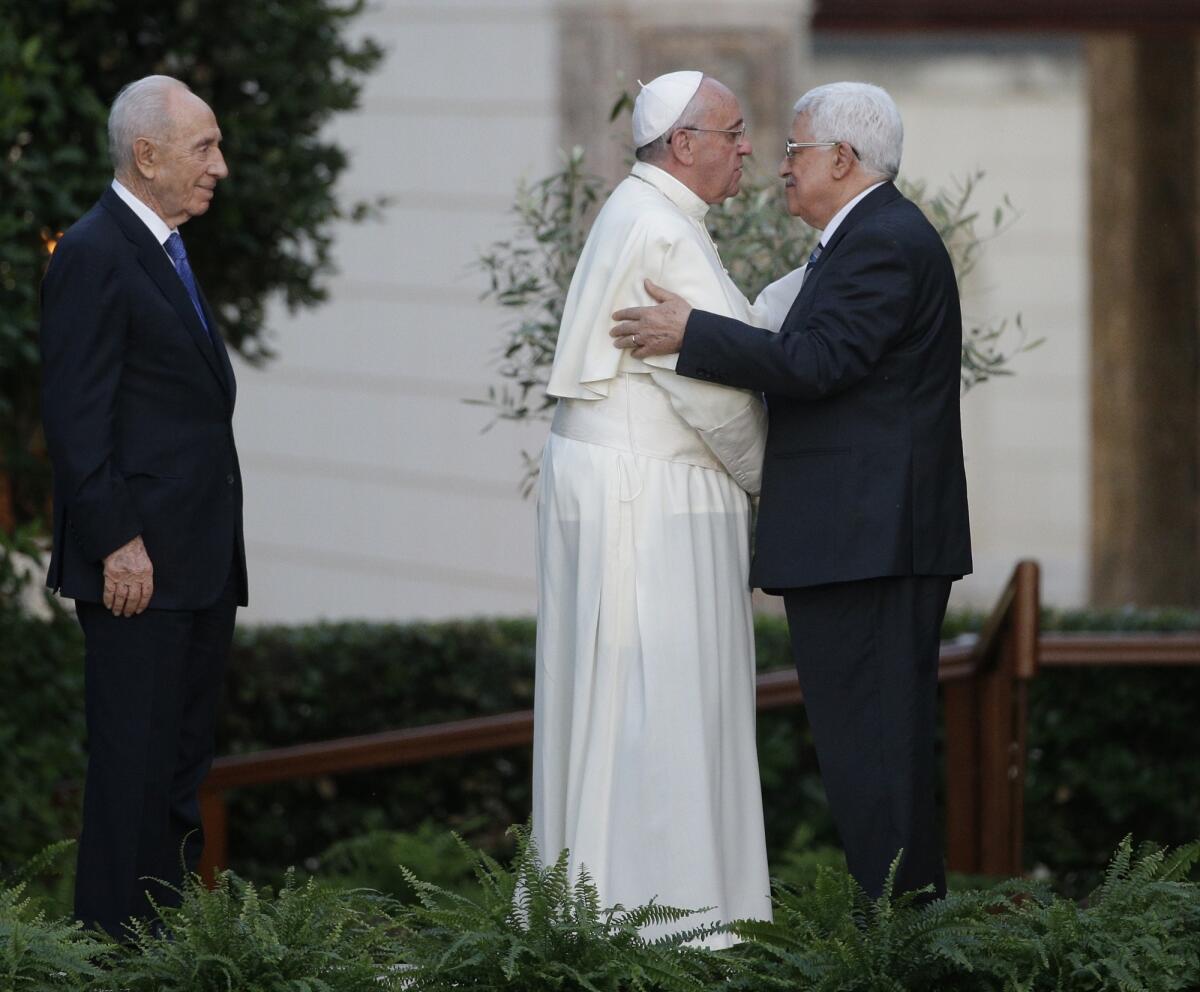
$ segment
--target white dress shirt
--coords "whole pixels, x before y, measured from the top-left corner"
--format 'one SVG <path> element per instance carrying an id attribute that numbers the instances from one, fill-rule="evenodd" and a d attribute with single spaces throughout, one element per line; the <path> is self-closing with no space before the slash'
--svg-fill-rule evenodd
<path id="1" fill-rule="evenodd" d="M 885 184 L 887 180 L 883 180 L 872 185 L 865 189 L 845 204 L 833 217 L 821 233 L 819 243 L 823 250 L 837 229 L 849 213 L 859 202 L 876 189 Z"/>
<path id="2" fill-rule="evenodd" d="M 130 208 L 148 228 L 160 245 L 164 245 L 169 236 L 177 231 L 168 226 L 150 207 L 137 197 L 118 180 L 114 178 L 112 182 L 112 187 L 114 191 Z M 164 253 L 170 258 L 166 251 L 164 246 Z"/>

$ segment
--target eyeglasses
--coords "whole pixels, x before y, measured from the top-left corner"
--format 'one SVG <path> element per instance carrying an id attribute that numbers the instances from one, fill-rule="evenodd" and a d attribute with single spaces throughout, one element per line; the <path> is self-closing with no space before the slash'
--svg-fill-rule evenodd
<path id="1" fill-rule="evenodd" d="M 725 134 L 733 136 L 735 144 L 740 143 L 745 137 L 748 126 L 744 125 L 736 129 L 717 129 L 688 126 L 678 127 L 674 130 L 681 130 Z"/>
<path id="2" fill-rule="evenodd" d="M 856 158 L 862 159 L 854 146 L 842 141 L 824 141 L 798 142 L 787 139 L 785 147 L 785 157 L 792 160 L 797 150 L 808 147 L 833 147 L 845 143 L 850 148 Z"/>

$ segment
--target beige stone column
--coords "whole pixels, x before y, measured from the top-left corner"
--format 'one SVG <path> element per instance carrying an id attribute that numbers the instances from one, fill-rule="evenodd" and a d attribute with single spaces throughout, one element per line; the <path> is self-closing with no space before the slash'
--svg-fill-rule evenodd
<path id="1" fill-rule="evenodd" d="M 1198 386 L 1197 180 L 1197 45 L 1191 37 L 1113 35 L 1087 40 L 1091 122 L 1090 183 L 1092 351 L 1091 384 L 1091 600 L 1101 605 L 1200 605 L 1200 392 Z"/>
<path id="2" fill-rule="evenodd" d="M 790 124 L 790 108 L 800 94 L 801 61 L 807 53 L 810 0 L 700 0 L 696 2 L 635 3 L 625 0 L 562 0 L 559 12 L 561 146 L 582 145 L 587 151 L 588 170 L 615 182 L 626 173 L 631 155 L 627 113 L 616 123 L 609 123 L 609 113 L 623 90 L 636 96 L 638 78 L 646 81 L 663 72 L 688 68 L 699 69 L 724 81 L 740 98 L 751 129 L 755 167 L 773 172 L 780 156 L 777 151 Z"/>

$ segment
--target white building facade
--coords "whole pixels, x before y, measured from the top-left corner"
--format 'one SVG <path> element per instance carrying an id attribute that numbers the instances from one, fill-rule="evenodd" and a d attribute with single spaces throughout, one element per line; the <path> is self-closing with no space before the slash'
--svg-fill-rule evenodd
<path id="1" fill-rule="evenodd" d="M 773 171 L 795 98 L 809 85 L 846 78 L 874 81 L 894 94 L 906 122 L 903 176 L 937 187 L 982 169 L 988 173 L 974 200 L 986 215 L 1006 193 L 1021 214 L 1015 225 L 989 245 L 964 297 L 964 313 L 984 319 L 1016 315 L 1045 344 L 1015 361 L 1016 377 L 984 384 L 962 402 L 977 574 L 956 586 L 955 603 L 988 606 L 1020 556 L 1042 560 L 1045 600 L 1056 605 L 1078 605 L 1087 595 L 1087 356 L 1086 106 L 1082 60 L 1075 48 L 1028 40 L 990 49 L 966 40 L 872 41 L 809 36 L 803 4 L 739 2 L 633 12 L 624 4 L 584 5 L 552 0 L 382 0 L 357 25 L 387 48 L 386 62 L 368 81 L 360 109 L 332 126 L 353 163 L 339 191 L 346 200 L 389 196 L 383 219 L 339 228 L 329 303 L 295 315 L 273 308 L 269 325 L 280 357 L 262 371 L 240 366 L 236 428 L 245 482 L 251 601 L 246 620 L 296 622 L 325 618 L 409 619 L 531 614 L 535 608 L 534 505 L 520 494 L 522 451 L 537 453 L 548 427 L 490 423 L 489 410 L 465 401 L 485 396 L 511 314 L 480 298 L 487 281 L 475 261 L 489 244 L 514 233 L 510 207 L 518 181 L 539 179 L 557 167 L 559 146 L 595 132 L 593 161 L 611 174 L 627 153 L 601 119 L 622 89 L 668 68 L 701 68 L 748 92 L 758 167 Z"/>

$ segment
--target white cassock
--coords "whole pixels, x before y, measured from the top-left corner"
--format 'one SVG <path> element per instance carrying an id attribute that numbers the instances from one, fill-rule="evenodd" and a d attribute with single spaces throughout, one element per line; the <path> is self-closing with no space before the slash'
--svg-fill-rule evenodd
<path id="1" fill-rule="evenodd" d="M 800 285 L 800 271 L 772 285 L 752 308 L 727 275 L 703 222 L 708 206 L 684 185 L 655 166 L 639 162 L 602 207 L 586 242 L 568 293 L 548 392 L 560 398 L 543 456 L 538 493 L 539 592 L 535 702 L 533 833 L 547 863 L 568 847 L 573 874 L 585 865 L 605 905 L 648 902 L 712 911 L 687 923 L 771 917 L 755 727 L 755 664 L 749 585 L 750 495 L 758 492 L 767 417 L 759 395 L 674 375 L 675 355 L 641 361 L 612 345 L 613 310 L 654 303 L 642 286 L 646 276 L 702 309 L 777 329 Z M 732 941 L 724 936 L 708 943 L 725 947 Z"/>

